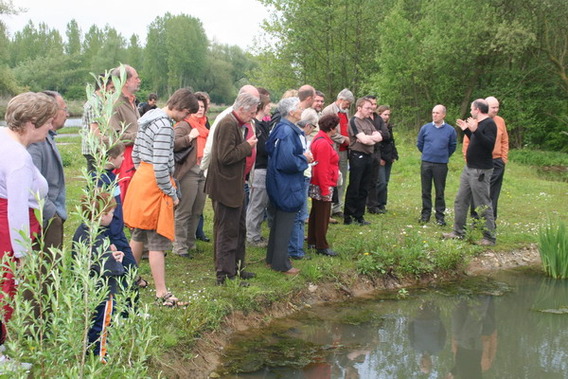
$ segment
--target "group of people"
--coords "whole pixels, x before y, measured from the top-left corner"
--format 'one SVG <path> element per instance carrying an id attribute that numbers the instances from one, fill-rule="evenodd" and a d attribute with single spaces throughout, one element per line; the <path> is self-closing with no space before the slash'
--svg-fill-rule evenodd
<path id="1" fill-rule="evenodd" d="M 125 77 L 110 117 L 110 137 L 101 127 L 102 93 L 115 91 L 113 79 L 96 89 L 84 106 L 82 151 L 99 191 L 84 212 L 96 211 L 100 218 L 96 230 L 82 223 L 75 234 L 73 247 L 94 232 L 110 242 L 111 250 L 102 256 L 106 263 L 98 266 L 103 275 L 119 276 L 137 267 L 146 250 L 159 304 L 170 307 L 183 303 L 167 289 L 164 254 L 170 250 L 181 256 L 191 256 L 200 226 L 207 193 L 213 205 L 213 248 L 217 284 L 222 285 L 228 280 L 254 278 L 255 274 L 246 270 L 246 245 L 266 248 L 266 263 L 272 270 L 289 275 L 299 274 L 291 260 L 310 259 L 304 248 L 305 225 L 308 224 L 307 243 L 317 254 L 336 257 L 326 238 L 329 224 L 339 222 L 332 217 L 342 218 L 344 224 L 369 225 L 364 213 L 386 213 L 388 185 L 392 164 L 398 157 L 388 105 L 378 106 L 376 96 L 367 96 L 357 99 L 349 89 L 340 90 L 335 101 L 324 108 L 325 95 L 308 84 L 286 92 L 272 113 L 270 95 L 267 89 L 246 85 L 241 88 L 233 105 L 219 114 L 211 125 L 207 116 L 210 100 L 206 93 L 183 88 L 175 91 L 162 108 L 156 106 L 156 95 L 151 95 L 147 104 L 139 109 L 135 100 L 141 81 L 134 67 L 123 65 L 110 71 L 111 78 Z M 63 223 L 67 217 L 63 165 L 53 137 L 69 115 L 64 99 L 55 91 L 19 94 L 9 102 L 6 114 L 7 128 L 1 128 L 0 147 L 16 159 L 0 162 L 0 252 L 22 263 L 29 247 L 18 238 L 21 230 L 33 240 L 43 228 L 46 247 L 63 247 Z M 456 202 L 455 230 L 445 238 L 463 238 L 468 206 L 486 218 L 486 230 L 482 244 L 494 244 L 497 202 L 507 151 L 497 152 L 496 140 L 508 145 L 505 123 L 496 115 L 499 105 L 494 98 L 472 102 L 471 118 L 457 122 L 468 138 L 463 150 L 467 161 Z M 448 159 L 456 149 L 457 135 L 453 127 L 445 123 L 445 107 L 438 105 L 432 110 L 433 122 L 421 128 L 417 145 L 422 153 L 422 222 L 429 221 L 432 205 L 430 197 L 432 180 L 436 189 L 435 211 L 437 223 L 444 226 L 444 191 Z M 112 292 L 108 300 L 98 308 L 91 340 L 103 360 L 105 347 L 100 345 L 112 307 Z M 15 280 L 4 280 L 1 297 L 14 293 Z M 39 208 L 39 199 L 45 199 L 43 220 L 36 220 L 33 210 Z M 5 323 L 12 312 L 6 304 L 0 342 L 5 339 Z M 270 229 L 268 241 L 261 235 L 261 225 L 267 219 Z M 138 276 L 137 285 L 145 288 L 149 282 Z M 98 161 L 104 163 L 104 173 L 96 174 Z M 93 140 L 101 141 L 105 151 L 98 150 Z M 348 111 L 353 103 L 357 112 L 351 118 Z M 130 231 L 130 242 L 125 235 L 126 225 Z M 313 201 L 308 215 L 308 197 Z"/>
<path id="2" fill-rule="evenodd" d="M 482 216 L 484 220 L 483 237 L 477 244 L 484 246 L 494 245 L 496 241 L 495 226 L 499 198 L 503 181 L 505 166 L 508 160 L 509 143 L 507 130 L 503 118 L 498 115 L 500 102 L 493 96 L 483 99 L 478 99 L 471 103 L 470 116 L 467 120 L 457 120 L 457 124 L 464 134 L 463 147 L 462 149 L 466 164 L 461 175 L 459 188 L 454 204 L 455 218 L 452 232 L 442 234 L 445 239 L 463 239 L 466 234 L 466 222 L 468 210 L 473 218 L 478 219 Z M 435 218 L 438 225 L 445 226 L 445 189 L 449 158 L 455 152 L 457 145 L 457 134 L 455 128 L 445 122 L 446 108 L 442 105 L 436 105 L 432 110 L 432 122 L 422 126 L 417 139 L 417 146 L 422 154 L 421 173 L 422 195 L 422 209 L 419 221 L 423 223 L 429 222 L 432 210 L 432 182 L 435 188 Z"/>

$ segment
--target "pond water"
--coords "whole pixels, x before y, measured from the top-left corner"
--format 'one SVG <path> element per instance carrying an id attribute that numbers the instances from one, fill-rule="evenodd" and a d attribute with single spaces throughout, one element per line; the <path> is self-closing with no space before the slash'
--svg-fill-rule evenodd
<path id="1" fill-rule="evenodd" d="M 368 299 L 357 299 L 340 304 L 313 307 L 285 319 L 276 320 L 267 328 L 252 330 L 236 335 L 225 351 L 224 361 L 217 371 L 224 378 L 428 378 L 568 378 L 568 281 L 548 279 L 538 271 L 526 270 L 498 273 L 491 277 L 476 277 L 434 287 L 409 290 L 405 293 L 379 293 Z"/>

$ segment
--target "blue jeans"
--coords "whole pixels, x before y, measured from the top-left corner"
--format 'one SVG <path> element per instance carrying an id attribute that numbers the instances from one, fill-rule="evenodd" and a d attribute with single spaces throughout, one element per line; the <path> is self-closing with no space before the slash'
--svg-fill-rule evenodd
<path id="1" fill-rule="evenodd" d="M 305 221 L 308 217 L 308 191 L 309 187 L 310 179 L 309 177 L 304 177 L 304 189 L 305 195 L 304 202 L 300 210 L 296 214 L 293 228 L 291 236 L 288 247 L 288 252 L 289 256 L 293 256 L 297 257 L 304 256 L 305 252 L 303 248 L 304 242 Z"/>

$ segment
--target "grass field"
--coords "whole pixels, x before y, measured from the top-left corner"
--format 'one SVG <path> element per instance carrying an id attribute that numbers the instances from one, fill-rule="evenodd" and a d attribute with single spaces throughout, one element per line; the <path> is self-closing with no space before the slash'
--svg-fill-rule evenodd
<path id="1" fill-rule="evenodd" d="M 333 248 L 341 254 L 335 258 L 313 256 L 313 260 L 294 262 L 295 266 L 301 269 L 300 275 L 292 278 L 270 270 L 264 264 L 264 248 L 247 248 L 248 269 L 258 275 L 249 288 L 240 288 L 236 282 L 223 287 L 216 286 L 211 243 L 198 242 L 199 253 L 192 259 L 178 257 L 171 254 L 166 257 L 168 285 L 175 295 L 190 302 L 189 306 L 173 310 L 152 305 L 150 313 L 155 333 L 158 337 L 152 346 L 154 359 L 149 363 L 153 374 L 169 368 L 171 357 L 188 362 L 195 356 L 191 349 L 204 333 L 219 328 L 227 314 L 238 311 L 242 312 L 261 311 L 271 303 L 287 301 L 310 283 L 330 282 L 349 287 L 361 274 L 376 278 L 387 275 L 413 279 L 460 269 L 469 257 L 482 252 L 481 248 L 464 241 L 444 241 L 440 239 L 441 233 L 450 231 L 453 218 L 453 204 L 463 164 L 462 154 L 457 153 L 451 158 L 446 191 L 448 227 L 438 227 L 433 222 L 424 226 L 418 223 L 421 208 L 420 189 L 420 156 L 415 146 L 415 135 L 398 133 L 396 137 L 401 160 L 394 164 L 389 189 L 388 213 L 384 215 L 365 215 L 372 224 L 366 227 L 337 225 L 330 226 L 328 238 Z M 514 250 L 537 242 L 539 228 L 550 218 L 568 220 L 568 182 L 541 179 L 537 167 L 528 165 L 523 160 L 524 152 L 512 152 L 513 160 L 507 165 L 501 198 L 497 232 L 498 244 L 491 249 L 502 251 Z M 66 170 L 68 208 L 72 213 L 65 225 L 67 248 L 79 219 L 73 212 L 80 196 L 83 184 L 80 172 L 86 163 L 80 152 L 80 138 L 68 136 L 58 139 Z M 146 260 L 140 266 L 141 275 L 150 281 L 150 288 L 142 291 L 141 302 L 154 303 L 150 271 Z M 205 208 L 206 234 L 211 238 L 213 214 L 209 200 Z M 567 156 L 554 154 L 554 162 L 567 162 Z M 470 240 L 480 239 L 479 231 L 472 231 Z M 263 234 L 268 238 L 268 230 L 264 224 Z M 77 131 L 72 129 L 64 130 L 65 134 Z"/>

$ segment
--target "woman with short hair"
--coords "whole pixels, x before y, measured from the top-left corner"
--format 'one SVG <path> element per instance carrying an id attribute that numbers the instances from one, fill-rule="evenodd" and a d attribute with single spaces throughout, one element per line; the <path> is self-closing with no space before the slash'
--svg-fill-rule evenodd
<path id="1" fill-rule="evenodd" d="M 320 130 L 311 142 L 311 150 L 313 157 L 314 163 L 312 167 L 312 175 L 309 190 L 309 195 L 312 199 L 312 206 L 309 218 L 308 227 L 308 245 L 314 245 L 317 253 L 329 256 L 335 256 L 338 254 L 330 249 L 326 238 L 331 212 L 333 189 L 337 184 L 339 167 L 339 157 L 337 152 L 334 148 L 334 143 L 332 138 L 337 132 L 337 126 L 339 122 L 339 117 L 334 114 L 330 114 L 322 117 L 319 121 L 319 126 Z"/>
<path id="2" fill-rule="evenodd" d="M 34 164 L 31 156 L 26 148 L 33 143 L 44 141 L 49 131 L 52 127 L 52 122 L 58 110 L 57 104 L 54 98 L 42 93 L 27 92 L 16 96 L 8 103 L 5 117 L 7 128 L 0 128 L 0 149 L 4 157 L 10 158 L 0 160 L 0 259 L 3 259 L 6 254 L 19 265 L 23 263 L 30 246 L 26 241 L 22 241 L 22 236 L 29 236 L 32 242 L 40 232 L 41 226 L 33 211 L 41 209 L 39 202 L 47 196 L 48 185 L 46 180 Z M 13 274 L 9 268 L 3 266 L 0 270 L 3 280 L 0 297 L 4 311 L 3 318 L 0 322 L 0 346 L 4 343 L 6 336 L 6 329 L 5 324 L 10 318 L 13 310 L 4 298 L 14 296 L 16 285 Z M 0 361 L 7 359 L 0 352 Z"/>

